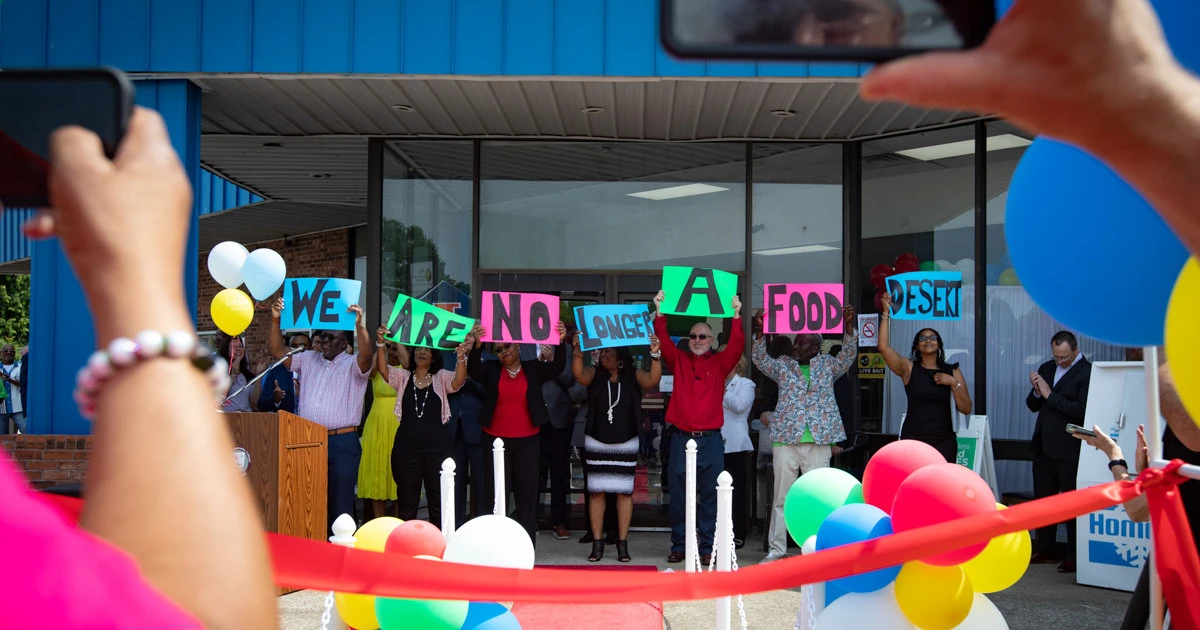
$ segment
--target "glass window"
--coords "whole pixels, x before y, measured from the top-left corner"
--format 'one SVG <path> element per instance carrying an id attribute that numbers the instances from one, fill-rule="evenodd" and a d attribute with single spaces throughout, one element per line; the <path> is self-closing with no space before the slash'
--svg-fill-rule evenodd
<path id="1" fill-rule="evenodd" d="M 387 142 L 384 151 L 382 208 L 381 297 L 382 322 L 386 322 L 394 305 L 397 294 L 408 295 L 461 314 L 470 314 L 472 222 L 472 143 L 445 141 L 404 142 Z"/>
<path id="2" fill-rule="evenodd" d="M 974 219 L 974 125 L 869 141 L 863 144 L 862 234 L 861 277 L 863 292 L 858 301 L 862 312 L 875 312 L 876 287 L 870 283 L 869 273 L 876 264 L 894 265 L 899 255 L 911 252 L 927 268 L 963 271 L 961 320 L 891 322 L 891 346 L 902 355 L 909 356 L 916 333 L 923 328 L 934 328 L 942 338 L 947 362 L 958 364 L 973 395 L 974 391 Z M 879 379 L 871 379 L 883 398 L 863 394 L 862 417 L 864 431 L 878 426 L 883 432 L 897 434 L 908 403 L 901 380 L 888 372 Z"/>
<path id="3" fill-rule="evenodd" d="M 745 144 L 700 144 L 557 142 L 484 142 L 481 151 L 480 268 L 492 270 L 577 269 L 659 270 L 665 264 L 711 267 L 733 271 L 744 270 L 745 232 Z"/>

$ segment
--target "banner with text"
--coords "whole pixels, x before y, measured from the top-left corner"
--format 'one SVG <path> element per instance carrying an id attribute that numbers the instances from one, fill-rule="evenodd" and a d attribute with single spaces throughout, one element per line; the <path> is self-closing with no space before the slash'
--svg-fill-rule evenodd
<path id="1" fill-rule="evenodd" d="M 463 316 L 399 293 L 392 312 L 386 324 L 388 332 L 385 338 L 404 345 L 425 347 L 448 350 L 453 349 L 463 342 L 474 326 L 476 321 L 471 318 Z"/>
<path id="2" fill-rule="evenodd" d="M 886 278 L 887 288 L 892 300 L 891 317 L 898 320 L 961 320 L 962 288 L 962 272 L 913 272 L 893 275 Z"/>
<path id="3" fill-rule="evenodd" d="M 733 317 L 731 300 L 737 293 L 738 279 L 735 274 L 715 269 L 674 266 L 665 266 L 663 270 L 662 290 L 664 294 L 662 309 L 663 314 L 708 317 Z"/>
<path id="4" fill-rule="evenodd" d="M 483 341 L 491 341 L 557 345 L 560 341 L 557 326 L 559 319 L 560 298 L 556 296 L 532 293 L 496 292 L 485 291 L 482 295 L 481 323 L 486 330 Z"/>
<path id="5" fill-rule="evenodd" d="M 647 345 L 652 331 L 652 317 L 646 304 L 636 305 L 598 305 L 578 306 L 574 310 L 577 325 L 580 331 L 580 345 L 582 350 L 590 350 L 608 347 Z"/>
<path id="6" fill-rule="evenodd" d="M 764 329 L 765 334 L 801 334 L 805 333 L 834 334 L 843 332 L 843 318 L 842 311 L 844 295 L 844 284 L 764 284 L 764 302 L 765 306 Z"/>
<path id="7" fill-rule="evenodd" d="M 283 293 L 284 307 L 280 319 L 281 329 L 286 330 L 302 328 L 324 330 L 355 330 L 356 315 L 348 310 L 351 305 L 357 304 L 361 289 L 361 281 L 336 278 L 297 278 L 285 280 Z"/>

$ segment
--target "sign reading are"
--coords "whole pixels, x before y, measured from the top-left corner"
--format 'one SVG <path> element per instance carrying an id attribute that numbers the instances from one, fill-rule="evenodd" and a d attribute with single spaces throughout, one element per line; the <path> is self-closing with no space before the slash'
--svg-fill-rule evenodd
<path id="1" fill-rule="evenodd" d="M 638 305 L 597 305 L 579 306 L 574 309 L 575 317 L 580 333 L 580 345 L 582 350 L 588 350 L 611 347 L 647 345 L 652 331 L 652 318 L 646 304 Z"/>
<path id="2" fill-rule="evenodd" d="M 356 322 L 356 315 L 348 310 L 350 306 L 357 303 L 361 288 L 361 282 L 356 280 L 333 278 L 298 278 L 285 280 L 283 296 L 284 306 L 280 319 L 281 329 L 307 328 L 325 330 L 355 330 Z"/>
<path id="3" fill-rule="evenodd" d="M 482 295 L 482 307 L 481 320 L 486 330 L 483 340 L 504 342 L 557 345 L 560 341 L 557 326 L 559 319 L 559 297 L 541 294 L 485 291 Z"/>
<path id="4" fill-rule="evenodd" d="M 662 290 L 664 295 L 662 310 L 663 314 L 709 317 L 733 317 L 731 300 L 737 293 L 738 278 L 734 273 L 713 269 L 675 266 L 668 266 L 663 268 Z"/>
<path id="5" fill-rule="evenodd" d="M 386 325 L 387 331 L 386 339 L 405 345 L 447 350 L 455 348 L 464 341 L 474 326 L 475 320 L 455 314 L 446 310 L 400 293 Z"/>
<path id="6" fill-rule="evenodd" d="M 887 289 L 891 297 L 891 317 L 898 320 L 961 320 L 961 306 L 962 272 L 912 272 L 886 277 Z"/>
<path id="7" fill-rule="evenodd" d="M 764 302 L 765 306 L 764 329 L 765 334 L 841 333 L 843 329 L 843 316 L 842 312 L 844 289 L 843 284 L 766 284 L 764 288 Z"/>

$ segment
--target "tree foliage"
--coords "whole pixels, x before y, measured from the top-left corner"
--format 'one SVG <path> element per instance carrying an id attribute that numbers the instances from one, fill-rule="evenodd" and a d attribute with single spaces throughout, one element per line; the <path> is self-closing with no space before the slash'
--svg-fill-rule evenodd
<path id="1" fill-rule="evenodd" d="M 0 275 L 0 343 L 12 343 L 19 353 L 20 347 L 28 343 L 29 327 L 30 277 L 26 275 Z"/>

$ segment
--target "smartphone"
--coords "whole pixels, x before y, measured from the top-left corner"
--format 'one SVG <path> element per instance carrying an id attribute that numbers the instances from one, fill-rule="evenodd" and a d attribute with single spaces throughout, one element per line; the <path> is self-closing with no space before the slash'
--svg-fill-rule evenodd
<path id="1" fill-rule="evenodd" d="M 660 0 L 660 37 L 665 49 L 679 58 L 878 62 L 920 52 L 970 49 L 982 44 L 996 21 L 996 0 Z"/>
<path id="2" fill-rule="evenodd" d="M 1090 437 L 1095 437 L 1095 434 L 1092 430 L 1086 429 L 1080 426 L 1072 424 L 1067 424 L 1065 428 L 1066 432 L 1070 434 L 1078 434 Z"/>
<path id="3" fill-rule="evenodd" d="M 133 86 L 125 74 L 111 67 L 81 69 L 13 70 L 0 72 L 0 203 L 5 207 L 43 207 L 48 205 L 49 139 L 53 131 L 66 125 L 77 125 L 95 132 L 100 138 L 105 153 L 112 159 L 126 131 L 133 109 Z"/>

